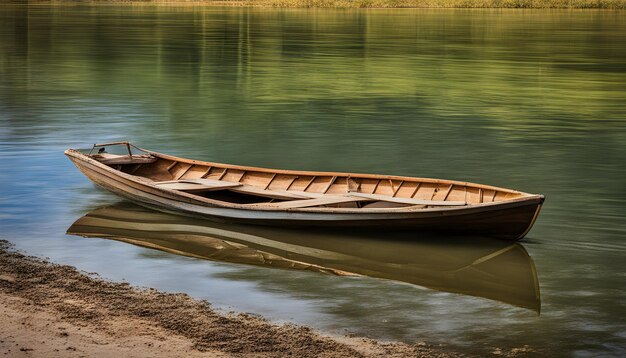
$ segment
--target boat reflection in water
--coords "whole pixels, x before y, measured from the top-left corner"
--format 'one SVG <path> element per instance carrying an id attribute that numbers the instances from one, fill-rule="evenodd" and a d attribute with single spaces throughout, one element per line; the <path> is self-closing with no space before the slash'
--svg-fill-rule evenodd
<path id="1" fill-rule="evenodd" d="M 325 230 L 321 232 L 219 223 L 156 212 L 132 204 L 122 203 L 94 210 L 76 221 L 68 230 L 68 234 L 111 239 L 182 255 L 205 259 L 286 269 L 305 270 L 335 275 L 366 276 L 405 282 L 436 290 L 486 298 L 533 310 L 539 312 L 541 306 L 537 274 L 532 260 L 521 244 L 484 238 L 466 238 L 416 237 L 416 233 L 378 233 L 366 234 Z"/>

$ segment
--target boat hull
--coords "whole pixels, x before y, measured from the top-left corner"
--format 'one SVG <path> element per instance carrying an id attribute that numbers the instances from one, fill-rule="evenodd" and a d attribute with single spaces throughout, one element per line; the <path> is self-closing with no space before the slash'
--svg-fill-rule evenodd
<path id="1" fill-rule="evenodd" d="M 537 217 L 543 203 L 543 196 L 460 208 L 429 210 L 408 210 L 359 212 L 336 210 L 323 211 L 315 210 L 259 210 L 235 208 L 216 205 L 168 190 L 158 188 L 140 178 L 117 171 L 76 151 L 68 150 L 66 154 L 83 174 L 100 187 L 145 207 L 165 212 L 205 218 L 210 220 L 265 225 L 315 227 L 343 227 L 366 230 L 381 229 L 418 230 L 428 232 L 441 232 L 471 235 L 483 235 L 510 240 L 519 240 L 527 234 Z"/>

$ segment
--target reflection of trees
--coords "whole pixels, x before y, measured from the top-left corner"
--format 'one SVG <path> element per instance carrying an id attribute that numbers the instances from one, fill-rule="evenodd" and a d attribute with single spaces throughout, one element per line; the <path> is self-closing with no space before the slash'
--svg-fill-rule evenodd
<path id="1" fill-rule="evenodd" d="M 29 21 L 28 12 L 26 7 L 18 7 L 14 9 L 14 44 L 13 42 L 14 55 L 24 58 L 28 56 L 28 43 Z"/>
<path id="2" fill-rule="evenodd" d="M 173 122 L 195 121 L 198 126 L 221 111 L 224 117 L 233 117 L 231 109 L 237 107 L 236 121 L 246 121 L 265 112 L 271 106 L 331 106 L 333 111 L 374 113 L 380 110 L 379 103 L 413 103 L 415 107 L 402 110 L 423 112 L 432 116 L 469 116 L 490 119 L 504 130 L 524 126 L 532 117 L 559 118 L 620 117 L 621 87 L 626 80 L 623 69 L 626 49 L 619 45 L 615 32 L 626 26 L 610 13 L 594 12 L 579 17 L 567 12 L 550 12 L 536 18 L 523 12 L 403 11 L 329 11 L 236 9 L 111 7 L 74 9 L 12 7 L 5 19 L 0 40 L 3 51 L 2 82 L 7 89 L 1 95 L 4 103 L 23 101 L 35 90 L 64 98 L 97 97 L 159 103 L 156 112 L 165 109 Z"/>
<path id="3" fill-rule="evenodd" d="M 21 105 L 21 93 L 12 89 L 23 83 L 28 83 L 28 73 L 27 66 L 19 66 L 28 62 L 29 40 L 29 19 L 27 7 L 11 7 L 6 8 L 0 16 L 0 96 L 2 96 L 2 102 L 0 102 L 0 108 L 5 107 L 5 111 L 9 111 L 12 108 Z"/>

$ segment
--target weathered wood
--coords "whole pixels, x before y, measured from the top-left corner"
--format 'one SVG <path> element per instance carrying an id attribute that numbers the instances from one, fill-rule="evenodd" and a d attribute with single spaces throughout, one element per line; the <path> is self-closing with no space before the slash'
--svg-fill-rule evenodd
<path id="1" fill-rule="evenodd" d="M 204 173 L 199 177 L 201 178 L 205 178 L 209 175 L 212 168 L 212 166 L 208 166 Z"/>
<path id="2" fill-rule="evenodd" d="M 421 183 L 418 182 L 411 196 L 411 198 L 414 198 L 418 191 L 420 187 Z"/>
<path id="3" fill-rule="evenodd" d="M 278 174 L 274 173 L 267 184 L 264 188 L 265 190 L 269 188 L 269 187 L 277 175 Z"/>
<path id="4" fill-rule="evenodd" d="M 251 206 L 273 208 L 289 209 L 298 208 L 302 208 L 336 204 L 349 202 L 366 201 L 370 199 L 364 198 L 353 197 L 343 196 L 338 196 L 326 195 L 328 196 L 313 199 L 297 200 L 276 203 L 258 204 L 248 204 Z"/>
<path id="5" fill-rule="evenodd" d="M 381 181 L 380 179 L 379 179 L 374 187 L 373 192 L 372 190 L 372 194 L 376 193 L 376 191 Z"/>
<path id="6" fill-rule="evenodd" d="M 361 184 L 356 182 L 356 181 L 348 176 L 346 179 L 346 188 L 348 192 L 353 191 L 359 191 L 361 186 Z"/>
<path id="7" fill-rule="evenodd" d="M 398 192 L 401 188 L 404 183 L 404 181 L 401 181 L 399 185 L 394 191 L 392 196 L 395 197 Z"/>
<path id="8" fill-rule="evenodd" d="M 329 182 L 327 186 L 323 192 L 323 193 L 327 193 L 327 192 L 334 183 L 336 181 L 337 177 L 338 176 L 333 176 Z"/>
<path id="9" fill-rule="evenodd" d="M 240 183 L 221 180 L 209 179 L 183 179 L 181 180 L 177 180 L 154 182 L 155 185 L 171 188 L 167 186 L 170 185 L 174 188 L 176 184 L 180 184 L 180 188 L 192 188 L 203 189 L 199 187 L 187 186 L 181 184 L 197 185 L 203 185 L 212 190 L 230 190 L 234 192 L 250 195 L 254 195 L 267 198 L 286 200 L 309 199 L 324 196 L 321 194 L 303 192 L 299 192 L 280 190 L 268 190 L 253 186 Z M 178 191 L 183 189 L 174 189 Z"/>
<path id="10" fill-rule="evenodd" d="M 281 190 L 268 190 L 248 185 L 244 185 L 232 188 L 231 191 L 250 195 L 254 195 L 267 198 L 285 200 L 309 199 L 311 196 L 302 195 L 294 192 Z"/>
<path id="11" fill-rule="evenodd" d="M 243 172 L 239 178 L 238 178 L 237 182 L 241 182 L 246 175 L 247 173 L 247 171 L 243 171 Z"/>
<path id="12" fill-rule="evenodd" d="M 196 192 L 201 191 L 209 191 L 222 190 L 230 188 L 233 188 L 233 186 L 228 184 L 224 185 L 206 185 L 194 183 L 178 182 L 179 183 L 174 183 L 156 184 L 161 188 L 173 190 L 186 191 L 192 191 Z"/>
<path id="13" fill-rule="evenodd" d="M 165 169 L 169 172 L 172 168 L 178 164 L 178 161 L 174 161 Z"/>
<path id="14" fill-rule="evenodd" d="M 109 165 L 115 165 L 138 164 L 148 164 L 156 162 L 158 158 L 148 155 L 135 155 L 131 157 L 124 155 L 118 155 L 106 153 L 97 154 L 91 155 L 92 158 L 104 164 Z"/>
<path id="15" fill-rule="evenodd" d="M 66 154 L 80 170 L 96 184 L 126 198 L 154 208 L 191 215 L 260 224 L 331 226 L 365 228 L 403 228 L 451 230 L 483 234 L 512 239 L 520 239 L 530 230 L 544 201 L 544 196 L 479 184 L 437 179 L 367 174 L 278 170 L 215 163 L 187 159 L 136 148 L 154 158 L 154 163 L 143 163 L 137 175 L 129 175 L 130 168 L 121 164 L 109 166 L 97 161 L 97 157 L 84 154 L 76 150 L 66 150 Z M 213 177 L 219 177 L 218 183 L 192 181 L 197 179 L 183 179 L 169 184 L 170 191 L 164 181 L 172 178 L 171 168 L 177 178 L 186 175 L 197 177 L 213 172 Z M 242 204 L 239 196 L 235 193 L 259 197 L 259 201 L 276 200 L 288 200 L 284 203 Z M 332 188 L 338 178 L 347 178 L 345 194 L 339 195 Z M 245 184 L 232 182 L 239 175 L 228 175 L 229 180 L 222 180 L 231 169 L 237 173 L 248 173 Z M 460 198 L 455 190 L 463 190 L 467 193 L 465 201 L 448 201 L 449 197 Z M 223 190 L 219 195 L 194 195 L 197 191 Z M 390 191 L 385 184 L 384 195 L 376 192 L 383 181 L 390 181 Z M 379 204 L 361 207 L 357 204 L 363 201 Z M 351 202 L 357 203 L 356 207 L 336 205 Z M 271 186 L 285 188 L 289 190 L 271 190 Z M 446 200 L 422 200 L 437 197 Z M 437 194 L 441 189 L 446 192 Z M 234 191 L 232 196 L 227 191 Z"/>
<path id="16" fill-rule="evenodd" d="M 116 141 L 114 142 L 102 143 L 92 145 L 95 147 L 103 147 L 117 145 L 129 145 L 131 144 L 127 141 Z"/>
<path id="17" fill-rule="evenodd" d="M 304 191 L 306 191 L 315 180 L 317 177 L 315 176 L 314 175 L 308 183 L 303 190 Z"/>
<path id="18" fill-rule="evenodd" d="M 289 190 L 295 181 L 299 178 L 298 176 L 294 176 L 285 190 Z"/>
<path id="19" fill-rule="evenodd" d="M 187 168 L 186 168 L 179 174 L 174 178 L 177 180 L 181 178 L 194 166 L 193 164 L 189 164 Z"/>
<path id="20" fill-rule="evenodd" d="M 434 200 L 433 199 L 435 196 L 439 191 L 440 190 L 439 187 L 435 187 L 437 188 L 434 188 L 433 192 L 430 198 L 430 200 Z"/>
<path id="21" fill-rule="evenodd" d="M 163 188 L 174 190 L 187 191 L 208 191 L 223 190 L 237 187 L 243 184 L 207 179 L 187 179 L 185 180 L 178 180 L 158 182 L 154 182 L 153 184 Z"/>
<path id="22" fill-rule="evenodd" d="M 452 183 L 447 189 L 445 193 L 444 197 L 445 198 L 441 199 L 445 201 L 449 195 L 454 185 Z"/>
<path id="23" fill-rule="evenodd" d="M 375 194 L 361 193 L 350 192 L 348 195 L 353 197 L 368 198 L 374 200 L 415 205 L 443 206 L 463 206 L 468 203 L 461 201 L 441 201 L 425 200 L 395 197 L 384 195 Z"/>
<path id="24" fill-rule="evenodd" d="M 243 185 L 243 184 L 236 182 L 232 182 L 228 181 L 211 179 L 203 178 L 200 178 L 196 179 L 183 179 L 178 181 L 181 182 L 195 183 L 199 184 L 208 185 L 222 186 L 239 187 Z"/>

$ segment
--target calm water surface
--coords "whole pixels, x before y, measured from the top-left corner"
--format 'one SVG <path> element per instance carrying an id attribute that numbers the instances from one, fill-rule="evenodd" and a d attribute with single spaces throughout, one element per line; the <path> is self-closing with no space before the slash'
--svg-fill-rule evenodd
<path id="1" fill-rule="evenodd" d="M 259 313 L 273 320 L 312 325 L 328 333 L 351 332 L 381 339 L 443 343 L 452 348 L 478 353 L 529 345 L 542 354 L 570 356 L 626 355 L 626 45 L 626 13 L 602 11 L 329 10 L 284 10 L 177 7 L 0 6 L 0 235 L 27 252 L 117 279 L 206 298 L 222 309 Z M 92 186 L 63 155 L 63 149 L 128 138 L 143 147 L 181 156 L 268 167 L 384 173 L 467 180 L 546 194 L 546 206 L 523 246 L 535 264 L 541 295 L 541 313 L 504 302 L 377 278 L 353 278 L 189 258 L 114 241 L 65 235 L 73 222 L 94 210 L 120 201 Z"/>

